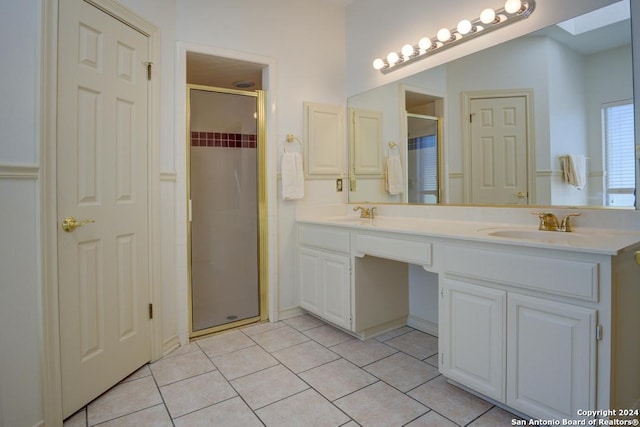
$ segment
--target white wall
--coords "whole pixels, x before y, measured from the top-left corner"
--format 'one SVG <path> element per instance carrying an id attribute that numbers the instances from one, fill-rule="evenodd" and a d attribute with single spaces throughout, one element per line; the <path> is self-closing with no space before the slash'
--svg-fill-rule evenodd
<path id="1" fill-rule="evenodd" d="M 3 59 L 0 69 L 0 80 L 2 87 L 0 101 L 0 218 L 0 319 L 0 426 L 35 425 L 43 418 L 41 391 L 41 353 L 40 272 L 39 233 L 40 197 L 38 176 L 39 150 L 39 110 L 40 60 L 39 56 L 40 32 L 39 20 L 40 0 L 26 0 L 19 2 L 4 2 L 0 19 L 0 55 Z"/>
<path id="2" fill-rule="evenodd" d="M 188 46 L 200 46 L 229 51 L 232 57 L 242 54 L 255 55 L 266 58 L 278 65 L 271 72 L 275 73 L 275 86 L 268 89 L 269 108 L 272 120 L 268 124 L 270 137 L 267 141 L 267 149 L 274 154 L 268 164 L 268 174 L 275 176 L 286 135 L 291 133 L 303 140 L 303 105 L 305 101 L 333 105 L 345 105 L 345 32 L 344 9 L 332 3 L 307 0 L 275 0 L 268 2 L 245 0 L 227 1 L 177 0 L 177 40 Z M 297 307 L 295 267 L 295 206 L 346 203 L 346 192 L 335 193 L 335 181 L 329 180 L 306 181 L 304 199 L 296 202 L 282 201 L 279 192 L 268 195 L 277 210 L 277 231 L 269 229 L 270 239 L 278 239 L 277 252 L 268 254 L 271 259 L 277 258 L 278 276 L 270 275 L 270 287 L 275 287 L 278 294 L 276 312 L 285 315 Z M 184 173 L 183 165 L 177 164 L 178 183 Z M 178 196 L 177 205 L 184 203 Z M 186 282 L 178 287 L 186 289 Z"/>

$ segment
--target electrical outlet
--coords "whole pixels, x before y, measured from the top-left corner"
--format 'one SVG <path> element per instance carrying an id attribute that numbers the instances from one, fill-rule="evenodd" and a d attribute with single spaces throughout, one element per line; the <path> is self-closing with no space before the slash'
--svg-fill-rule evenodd
<path id="1" fill-rule="evenodd" d="M 339 178 L 340 179 L 336 179 L 336 192 L 342 192 L 343 190 L 343 180 Z"/>

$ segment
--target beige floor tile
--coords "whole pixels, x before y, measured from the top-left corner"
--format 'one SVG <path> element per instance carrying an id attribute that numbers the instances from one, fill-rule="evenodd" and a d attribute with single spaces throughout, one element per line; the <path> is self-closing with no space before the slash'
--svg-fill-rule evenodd
<path id="1" fill-rule="evenodd" d="M 116 418 L 160 404 L 162 400 L 159 392 L 152 377 L 148 376 L 140 379 L 118 384 L 88 405 L 87 411 L 88 417 L 88 424 L 90 426 Z"/>
<path id="2" fill-rule="evenodd" d="M 322 345 L 329 347 L 333 346 L 340 343 L 353 339 L 352 336 L 332 326 L 328 325 L 325 325 L 305 331 L 305 335 L 316 341 Z"/>
<path id="3" fill-rule="evenodd" d="M 373 339 L 362 341 L 358 339 L 353 339 L 351 340 L 332 347 L 330 349 L 353 363 L 361 367 L 367 365 L 397 352 L 397 350 L 385 344 Z"/>
<path id="4" fill-rule="evenodd" d="M 126 382 L 142 378 L 151 375 L 151 372 L 148 364 L 146 364 L 140 368 L 123 380 L 120 382 Z"/>
<path id="5" fill-rule="evenodd" d="M 280 328 L 258 334 L 252 336 L 252 339 L 267 351 L 272 352 L 293 346 L 295 345 L 309 340 L 309 338 L 288 325 L 286 325 Z"/>
<path id="6" fill-rule="evenodd" d="M 447 418 L 461 425 L 467 424 L 492 407 L 491 404 L 453 385 L 449 384 L 444 376 L 440 376 L 407 393 L 412 397 L 441 414 Z"/>
<path id="7" fill-rule="evenodd" d="M 406 427 L 458 427 L 458 425 L 447 419 L 442 416 L 434 411 L 431 411 L 426 414 L 406 425 Z"/>
<path id="8" fill-rule="evenodd" d="M 348 394 L 363 388 L 376 382 L 378 379 L 345 359 L 340 359 L 299 374 L 300 377 L 318 391 L 329 400 L 333 401 Z"/>
<path id="9" fill-rule="evenodd" d="M 231 399 L 175 419 L 174 422 L 176 427 L 210 427 L 214 426 L 235 427 L 262 427 L 263 425 L 249 407 L 244 403 L 240 397 L 236 397 Z"/>
<path id="10" fill-rule="evenodd" d="M 439 375 L 439 371 L 430 365 L 404 353 L 399 352 L 367 366 L 365 370 L 401 391 L 406 392 Z"/>
<path id="11" fill-rule="evenodd" d="M 218 371 L 213 371 L 164 386 L 160 388 L 163 398 L 172 418 L 178 417 L 228 399 L 237 395 L 234 390 Z"/>
<path id="12" fill-rule="evenodd" d="M 434 355 L 424 360 L 427 363 L 439 369 L 439 354 L 434 354 Z"/>
<path id="13" fill-rule="evenodd" d="M 413 356 L 421 360 L 423 360 L 437 353 L 438 353 L 438 339 L 434 336 L 416 330 L 387 341 L 386 344 Z"/>
<path id="14" fill-rule="evenodd" d="M 349 421 L 349 417 L 339 410 L 314 390 L 310 389 L 256 411 L 256 413 L 268 427 L 272 426 L 277 427 L 301 427 L 305 426 L 324 427 L 340 426 Z"/>
<path id="15" fill-rule="evenodd" d="M 191 352 L 196 351 L 200 351 L 200 349 L 196 343 L 197 342 L 190 342 L 190 343 L 178 347 L 165 356 L 163 357 L 166 358 L 173 357 L 185 354 Z"/>
<path id="16" fill-rule="evenodd" d="M 235 329 L 234 331 L 228 332 L 218 335 L 213 336 L 196 341 L 197 345 L 211 358 L 255 345 L 255 342 L 253 341 L 242 332 Z"/>
<path id="17" fill-rule="evenodd" d="M 101 427 L 138 427 L 142 426 L 165 427 L 172 427 L 173 425 L 164 405 L 160 404 L 147 409 L 124 416 L 99 425 Z"/>
<path id="18" fill-rule="evenodd" d="M 81 409 L 83 410 L 79 411 L 66 419 L 63 423 L 63 427 L 87 427 L 87 416 L 86 409 Z"/>
<path id="19" fill-rule="evenodd" d="M 282 322 L 263 322 L 256 324 L 252 325 L 242 328 L 241 331 L 250 337 L 259 334 L 277 329 L 287 325 Z"/>
<path id="20" fill-rule="evenodd" d="M 384 342 L 397 337 L 413 331 L 414 331 L 414 329 L 407 326 L 405 326 L 390 331 L 375 337 L 378 341 Z"/>
<path id="21" fill-rule="evenodd" d="M 342 410 L 362 426 L 379 426 L 383 427 L 394 426 L 401 426 L 417 418 L 430 410 L 428 408 L 383 382 L 379 382 L 333 402 Z"/>
<path id="22" fill-rule="evenodd" d="M 329 362 L 338 359 L 340 356 L 322 346 L 314 341 L 308 341 L 273 353 L 271 354 L 278 359 L 278 360 L 294 372 L 299 373 L 313 368 Z"/>
<path id="23" fill-rule="evenodd" d="M 213 363 L 222 373 L 226 379 L 231 380 L 277 365 L 280 362 L 257 345 L 229 353 L 223 354 L 212 359 Z"/>
<path id="24" fill-rule="evenodd" d="M 153 374 L 159 386 L 161 386 L 201 374 L 212 371 L 216 368 L 202 351 L 196 351 L 177 356 L 163 359 L 150 365 Z"/>
<path id="25" fill-rule="evenodd" d="M 494 407 L 472 422 L 468 427 L 486 427 L 505 426 L 509 426 L 513 425 L 513 420 L 520 420 L 520 417 L 501 409 L 502 408 Z"/>
<path id="26" fill-rule="evenodd" d="M 308 314 L 304 314 L 292 318 L 286 319 L 282 321 L 295 329 L 299 331 L 303 331 L 325 325 L 325 322 L 315 317 Z"/>
<path id="27" fill-rule="evenodd" d="M 295 394 L 310 387 L 298 377 L 282 365 L 278 365 L 234 380 L 230 383 L 243 398 L 248 405 L 254 410 Z"/>

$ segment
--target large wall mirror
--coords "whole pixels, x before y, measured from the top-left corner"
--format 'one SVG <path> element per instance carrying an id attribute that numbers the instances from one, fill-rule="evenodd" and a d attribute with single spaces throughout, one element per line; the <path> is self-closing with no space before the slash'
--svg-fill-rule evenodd
<path id="1" fill-rule="evenodd" d="M 350 130 L 350 202 L 498 205 L 581 206 L 634 208 L 637 158 L 634 134 L 633 81 L 629 0 L 624 0 L 587 14 L 349 98 Z M 393 156 L 400 156 L 402 180 L 394 173 L 393 189 L 402 184 L 402 191 L 391 192 L 385 167 Z M 375 117 L 375 122 L 352 119 L 360 116 Z M 368 173 L 361 173 L 364 159 L 370 167 Z"/>

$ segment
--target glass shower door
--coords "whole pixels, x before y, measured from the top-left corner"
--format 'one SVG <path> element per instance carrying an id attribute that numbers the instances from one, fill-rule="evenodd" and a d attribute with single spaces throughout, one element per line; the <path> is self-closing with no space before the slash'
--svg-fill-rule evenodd
<path id="1" fill-rule="evenodd" d="M 237 323 L 258 320 L 260 313 L 259 270 L 258 189 L 257 98 L 251 94 L 227 93 L 211 88 L 189 86 L 189 112 L 190 134 L 189 157 L 189 195 L 191 203 L 190 242 L 191 274 L 191 325 L 192 337 L 215 331 Z"/>

